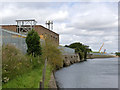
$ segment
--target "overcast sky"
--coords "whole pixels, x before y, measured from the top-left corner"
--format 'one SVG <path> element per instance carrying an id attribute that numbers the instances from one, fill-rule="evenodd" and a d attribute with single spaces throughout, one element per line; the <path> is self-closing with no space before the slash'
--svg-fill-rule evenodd
<path id="1" fill-rule="evenodd" d="M 105 48 L 107 52 L 114 52 L 118 50 L 118 7 L 118 3 L 116 2 L 80 2 L 76 3 L 72 2 L 63 3 L 57 2 L 58 3 L 44 2 L 46 3 L 38 2 L 24 2 L 14 3 L 16 2 L 10 3 L 8 3 L 6 2 L 1 5 L 0 18 L 2 17 L 2 23 L 0 24 L 16 24 L 15 20 L 18 19 L 37 19 L 35 20 L 39 23 L 36 23 L 45 26 L 45 21 L 48 20 L 52 20 L 54 23 L 53 31 L 59 34 L 60 36 L 60 44 L 63 45 L 68 45 L 74 42 L 80 42 L 86 45 L 90 46 L 90 48 L 94 51 L 98 51 L 101 46 L 103 43 L 104 41 L 104 45 L 102 50 L 102 52 Z"/>

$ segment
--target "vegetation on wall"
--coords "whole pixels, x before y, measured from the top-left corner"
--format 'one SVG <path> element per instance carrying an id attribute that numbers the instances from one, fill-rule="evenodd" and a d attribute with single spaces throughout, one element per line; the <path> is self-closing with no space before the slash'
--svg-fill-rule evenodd
<path id="1" fill-rule="evenodd" d="M 48 61 L 48 62 L 53 68 L 54 69 L 58 68 L 63 66 L 63 62 L 62 55 L 61 51 L 59 50 L 57 45 L 55 44 L 54 43 L 51 39 L 48 38 L 50 37 L 46 37 L 45 40 L 45 42 L 42 47 L 42 51 L 43 55 L 42 55 L 45 61 L 46 57 Z"/>
<path id="2" fill-rule="evenodd" d="M 73 43 L 69 45 L 65 45 L 65 47 L 67 47 L 75 49 L 75 52 L 79 54 L 80 55 L 80 59 L 84 59 L 82 58 L 86 59 L 87 55 L 87 53 L 91 52 L 93 50 L 89 49 L 89 46 L 85 45 L 83 45 L 83 44 L 79 42 L 74 42 L 76 43 Z"/>
<path id="3" fill-rule="evenodd" d="M 28 47 L 27 51 L 28 55 L 32 54 L 33 56 L 37 56 L 42 54 L 41 50 L 40 39 L 39 35 L 38 34 L 35 30 L 32 30 L 28 32 L 26 39 L 27 49 Z"/>

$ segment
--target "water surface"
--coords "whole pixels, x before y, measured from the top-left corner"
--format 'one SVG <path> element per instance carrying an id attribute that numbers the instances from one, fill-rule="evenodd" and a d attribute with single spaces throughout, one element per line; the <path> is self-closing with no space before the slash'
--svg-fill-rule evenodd
<path id="1" fill-rule="evenodd" d="M 87 61 L 74 64 L 68 67 L 62 68 L 64 69 L 58 70 L 55 74 L 56 80 L 57 82 L 59 87 L 62 88 L 118 88 L 118 58 L 101 58 L 99 59 L 88 59 Z"/>

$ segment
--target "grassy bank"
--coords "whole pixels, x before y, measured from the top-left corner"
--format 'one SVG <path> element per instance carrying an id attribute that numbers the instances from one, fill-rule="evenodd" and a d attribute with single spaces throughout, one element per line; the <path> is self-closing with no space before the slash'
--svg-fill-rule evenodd
<path id="1" fill-rule="evenodd" d="M 42 70 L 43 66 L 39 67 L 41 68 L 34 69 L 31 71 L 27 73 L 25 73 L 22 75 L 20 75 L 16 77 L 12 80 L 5 84 L 3 84 L 3 88 L 39 88 L 39 84 L 42 79 Z M 49 85 L 48 81 L 49 82 L 51 74 L 51 70 L 50 66 L 47 66 L 46 72 L 45 87 L 46 88 L 48 88 L 48 83 Z"/>
<path id="2" fill-rule="evenodd" d="M 5 88 L 39 88 L 39 84 L 41 80 L 42 82 L 42 71 L 44 67 L 44 59 L 43 61 L 42 56 L 38 57 L 35 57 L 22 54 L 18 49 L 11 45 L 4 45 L 2 49 L 3 50 L 2 55 L 2 59 L 3 57 L 2 62 L 3 62 L 2 65 L 2 87 Z M 52 69 L 50 65 L 48 64 L 47 63 L 46 71 L 45 88 L 47 88 L 49 83 L 50 78 Z"/>

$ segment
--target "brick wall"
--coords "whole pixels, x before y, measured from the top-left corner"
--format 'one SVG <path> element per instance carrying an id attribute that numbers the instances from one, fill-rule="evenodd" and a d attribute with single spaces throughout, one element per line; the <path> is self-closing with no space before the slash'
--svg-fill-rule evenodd
<path id="1" fill-rule="evenodd" d="M 4 29 L 5 29 L 16 32 L 16 29 L 17 25 L 2 25 L 1 28 Z"/>
<path id="2" fill-rule="evenodd" d="M 36 25 L 35 27 L 35 31 L 37 31 L 39 35 L 44 35 L 42 36 L 47 35 L 49 35 L 52 40 L 56 42 L 55 43 L 59 45 L 59 34 L 56 33 L 40 25 Z"/>

